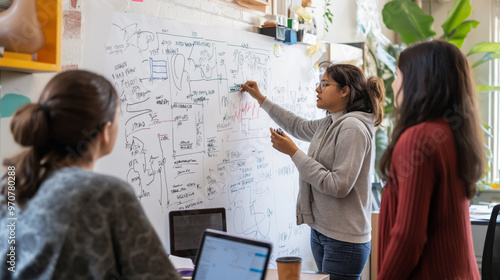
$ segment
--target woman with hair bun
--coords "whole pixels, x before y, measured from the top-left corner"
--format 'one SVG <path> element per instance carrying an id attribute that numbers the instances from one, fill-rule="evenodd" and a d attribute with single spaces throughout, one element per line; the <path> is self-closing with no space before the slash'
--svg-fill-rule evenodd
<path id="1" fill-rule="evenodd" d="M 298 139 L 310 142 L 308 154 L 301 151 L 285 133 L 277 133 L 271 128 L 271 141 L 275 149 L 290 156 L 299 171 L 300 183 L 296 214 L 298 224 L 308 224 L 311 228 L 311 245 L 313 256 L 319 271 L 330 275 L 330 279 L 359 279 L 370 253 L 371 247 L 371 191 L 372 169 L 374 162 L 374 127 L 381 123 L 383 116 L 383 103 L 385 95 L 385 89 L 380 78 L 372 77 L 367 78 L 358 67 L 347 64 L 333 64 L 327 62 L 320 64 L 327 69 L 316 89 L 317 97 L 316 106 L 327 111 L 329 115 L 319 120 L 305 120 L 277 105 L 261 93 L 256 82 L 248 81 L 242 86 L 242 90 L 250 94 L 279 126 Z"/>
<path id="2" fill-rule="evenodd" d="M 18 109 L 12 118 L 11 130 L 16 142 L 25 147 L 23 152 L 2 162 L 7 171 L 1 180 L 0 217 L 0 260 L 2 264 L 0 279 L 181 279 L 170 263 L 161 243 L 135 196 L 133 189 L 125 182 L 116 178 L 92 172 L 96 160 L 110 153 L 114 146 L 118 129 L 119 99 L 111 83 L 101 76 L 87 71 L 74 70 L 60 73 L 51 79 L 43 91 L 38 103 L 28 104 Z"/>

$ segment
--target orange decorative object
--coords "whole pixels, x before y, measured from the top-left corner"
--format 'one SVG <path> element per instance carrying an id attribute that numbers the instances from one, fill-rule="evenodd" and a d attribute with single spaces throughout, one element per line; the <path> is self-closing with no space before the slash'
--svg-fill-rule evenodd
<path id="1" fill-rule="evenodd" d="M 6 13 L 16 4 L 22 6 L 27 4 L 21 4 L 24 2 L 31 2 L 36 3 L 37 18 L 42 29 L 45 42 L 40 50 L 36 51 L 36 61 L 32 60 L 32 53 L 26 53 L 6 50 L 2 58 L 0 56 L 0 70 L 6 70 L 30 73 L 39 72 L 55 72 L 61 70 L 61 49 L 62 27 L 62 0 L 15 0 L 9 9 L 0 13 L 0 18 L 4 18 L 4 13 Z M 11 18 L 4 23 L 0 23 L 0 29 L 3 30 L 5 24 L 11 24 Z M 28 19 L 23 20 L 22 16 L 14 19 L 25 23 Z M 35 45 L 37 41 L 34 36 L 29 43 Z M 10 12 L 18 13 L 15 9 Z M 3 33 L 0 32 L 0 36 L 4 37 Z M 25 28 L 34 28 L 32 26 Z"/>
<path id="2" fill-rule="evenodd" d="M 312 0 L 302 0 L 302 5 L 301 3 L 302 7 L 306 8 L 304 7 L 311 7 L 312 5 Z"/>
<path id="3" fill-rule="evenodd" d="M 6 51 L 16 52 L 20 53 L 33 54 L 39 51 L 45 45 L 45 37 L 39 18 L 38 20 L 37 5 L 36 0 L 13 0 L 12 5 L 6 10 L 0 13 L 0 45 L 5 47 Z"/>

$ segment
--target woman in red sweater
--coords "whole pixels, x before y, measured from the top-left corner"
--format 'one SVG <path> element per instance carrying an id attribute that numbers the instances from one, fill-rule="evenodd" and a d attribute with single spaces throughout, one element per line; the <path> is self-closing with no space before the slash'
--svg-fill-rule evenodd
<path id="1" fill-rule="evenodd" d="M 383 193 L 380 211 L 378 266 L 378 279 L 480 279 L 479 273 L 474 254 L 469 216 L 469 201 L 476 193 L 476 183 L 484 173 L 485 154 L 474 88 L 471 78 L 469 63 L 464 55 L 455 45 L 442 41 L 429 41 L 410 46 L 400 54 L 395 80 L 393 84 L 397 109 L 396 122 L 391 141 L 381 160 L 380 167 L 387 183 Z"/>

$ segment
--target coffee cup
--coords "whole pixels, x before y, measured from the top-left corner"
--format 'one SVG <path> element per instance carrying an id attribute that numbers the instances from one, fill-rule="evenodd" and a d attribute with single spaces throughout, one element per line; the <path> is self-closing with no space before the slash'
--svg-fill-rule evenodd
<path id="1" fill-rule="evenodd" d="M 280 257 L 276 259 L 277 266 L 278 278 L 280 280 L 299 280 L 300 278 L 301 266 L 302 259 L 299 257 L 291 256 L 288 256 L 284 257 Z"/>

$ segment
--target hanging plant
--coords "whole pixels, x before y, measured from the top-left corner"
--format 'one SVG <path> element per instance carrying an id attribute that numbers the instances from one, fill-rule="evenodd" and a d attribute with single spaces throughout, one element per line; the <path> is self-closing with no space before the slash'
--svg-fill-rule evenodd
<path id="1" fill-rule="evenodd" d="M 330 9 L 331 4 L 330 1 L 332 0 L 325 0 L 325 11 L 323 15 L 324 23 L 324 29 L 327 33 L 329 30 L 329 24 L 332 24 L 333 20 L 333 14 Z"/>

